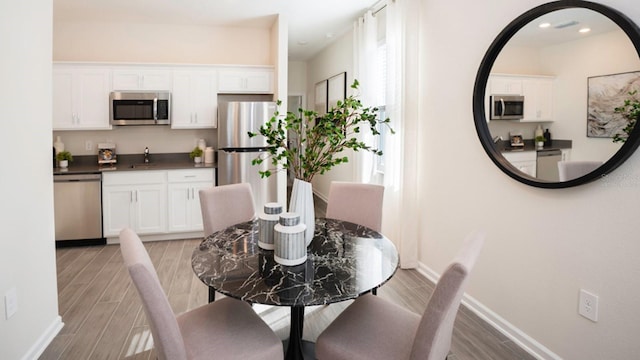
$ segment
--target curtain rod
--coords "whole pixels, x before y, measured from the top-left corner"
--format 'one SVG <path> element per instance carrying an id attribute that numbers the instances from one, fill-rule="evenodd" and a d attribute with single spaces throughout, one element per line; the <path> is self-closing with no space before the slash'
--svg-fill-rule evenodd
<path id="1" fill-rule="evenodd" d="M 387 0 L 382 0 L 374 5 L 371 9 L 372 10 L 372 14 L 375 15 L 387 7 Z M 392 0 L 390 1 L 395 1 L 393 0 Z"/>

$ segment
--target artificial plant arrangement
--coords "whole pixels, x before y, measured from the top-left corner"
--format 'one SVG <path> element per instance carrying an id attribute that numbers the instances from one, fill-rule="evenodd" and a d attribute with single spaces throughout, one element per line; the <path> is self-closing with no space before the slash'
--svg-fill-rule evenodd
<path id="1" fill-rule="evenodd" d="M 615 134 L 613 138 L 613 142 L 620 142 L 624 143 L 634 128 L 640 115 L 640 101 L 637 96 L 637 89 L 628 93 L 630 97 L 624 101 L 624 105 L 614 109 L 614 112 L 620 114 L 624 117 L 627 122 L 626 126 L 622 129 L 623 133 L 619 133 Z"/>
<path id="2" fill-rule="evenodd" d="M 393 135 L 393 130 L 389 125 L 390 119 L 377 119 L 378 107 L 364 107 L 361 101 L 354 95 L 350 95 L 325 114 L 319 117 L 316 111 L 300 109 L 298 114 L 288 112 L 283 118 L 277 110 L 271 119 L 259 129 L 258 133 L 248 132 L 249 137 L 260 135 L 265 137 L 269 148 L 265 154 L 252 160 L 254 166 L 270 159 L 274 168 L 258 172 L 263 177 L 269 177 L 281 163 L 283 168 L 291 170 L 296 178 L 310 183 L 316 174 L 323 174 L 336 165 L 348 162 L 348 157 L 340 153 L 345 149 L 369 151 L 379 156 L 383 155 L 382 151 L 373 147 L 358 139 L 355 134 L 360 133 L 361 126 L 368 126 L 373 135 L 380 135 L 380 126 L 387 126 Z M 288 142 L 287 132 L 293 132 L 296 136 Z M 351 87 L 357 91 L 359 84 L 355 79 Z M 278 107 L 282 102 L 278 101 Z"/>
<path id="3" fill-rule="evenodd" d="M 199 147 L 195 147 L 189 154 L 189 156 L 192 160 L 196 158 L 202 157 L 203 153 L 203 150 Z"/>
<path id="4" fill-rule="evenodd" d="M 57 154 L 56 155 L 56 159 L 59 161 L 66 161 L 64 160 L 71 162 L 73 161 L 73 157 L 71 153 L 68 151 L 62 151 Z"/>

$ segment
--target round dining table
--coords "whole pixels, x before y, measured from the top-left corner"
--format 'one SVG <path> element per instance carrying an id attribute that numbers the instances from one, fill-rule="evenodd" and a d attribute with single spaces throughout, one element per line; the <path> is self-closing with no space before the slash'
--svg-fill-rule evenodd
<path id="1" fill-rule="evenodd" d="M 286 347 L 286 359 L 301 359 L 314 358 L 314 343 L 302 340 L 305 306 L 322 305 L 353 299 L 378 287 L 391 278 L 397 269 L 399 261 L 398 253 L 393 243 L 383 235 L 366 227 L 348 222 L 326 218 L 316 218 L 314 237 L 307 249 L 307 259 L 304 263 L 294 266 L 281 265 L 274 260 L 274 252 L 258 247 L 259 222 L 255 220 L 234 225 L 210 235 L 197 246 L 192 255 L 192 269 L 202 282 L 224 295 L 252 303 L 280 306 L 287 306 L 291 308 L 290 332 Z"/>

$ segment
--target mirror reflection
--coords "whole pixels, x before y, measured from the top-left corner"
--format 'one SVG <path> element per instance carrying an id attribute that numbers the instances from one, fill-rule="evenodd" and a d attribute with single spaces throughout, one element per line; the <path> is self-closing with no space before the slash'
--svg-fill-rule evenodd
<path id="1" fill-rule="evenodd" d="M 493 64 L 485 93 L 485 115 L 494 146 L 515 169 L 542 182 L 555 182 L 572 179 L 561 177 L 563 171 L 558 169 L 558 161 L 582 161 L 588 172 L 605 162 L 619 150 L 623 143 L 613 141 L 614 135 L 622 129 L 613 125 L 612 116 L 620 118 L 620 114 L 614 114 L 614 107 L 623 106 L 629 91 L 635 88 L 640 89 L 640 76 L 626 74 L 640 71 L 640 60 L 632 43 L 624 32 L 611 20 L 596 11 L 580 8 L 556 10 L 537 18 L 522 28 L 506 43 Z M 625 74 L 623 80 L 608 75 Z"/>

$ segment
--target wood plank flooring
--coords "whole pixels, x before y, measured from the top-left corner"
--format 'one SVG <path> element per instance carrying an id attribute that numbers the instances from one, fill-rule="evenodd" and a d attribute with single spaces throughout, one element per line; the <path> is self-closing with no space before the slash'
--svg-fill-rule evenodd
<path id="1" fill-rule="evenodd" d="M 56 250 L 59 302 L 59 312 L 65 325 L 40 358 L 44 360 L 67 359 L 156 359 L 153 344 L 140 300 L 124 266 L 118 244 L 92 247 L 62 248 Z M 190 261 L 192 252 L 201 239 L 188 239 L 145 243 L 174 312 L 181 313 L 207 303 L 207 289 L 192 272 Z M 467 309 L 461 308 L 456 319 L 450 360 L 493 359 L 535 359 Z M 378 290 L 379 295 L 417 313 L 422 313 L 433 290 L 434 285 L 415 270 L 398 270 L 395 276 Z M 304 339 L 315 341 L 318 335 L 350 302 L 344 302 L 331 305 L 307 308 L 305 316 Z M 289 335 L 289 308 L 255 305 L 254 309 L 283 340 Z"/>

